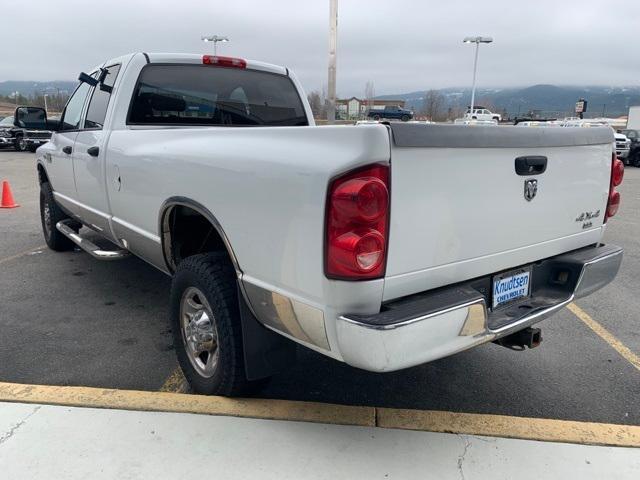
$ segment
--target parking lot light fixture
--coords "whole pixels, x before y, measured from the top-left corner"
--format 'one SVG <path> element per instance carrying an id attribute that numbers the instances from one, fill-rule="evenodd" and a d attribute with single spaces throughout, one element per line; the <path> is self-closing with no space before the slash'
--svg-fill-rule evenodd
<path id="1" fill-rule="evenodd" d="M 224 36 L 215 35 L 212 35 L 208 36 L 202 36 L 201 39 L 204 43 L 213 42 L 214 46 L 214 56 L 217 56 L 217 42 L 221 42 L 225 43 L 229 41 L 228 37 Z"/>
<path id="2" fill-rule="evenodd" d="M 473 114 L 475 104 L 475 100 L 476 78 L 478 58 L 479 46 L 482 43 L 493 43 L 493 37 L 472 36 L 468 36 L 463 39 L 463 43 L 475 43 L 476 45 L 473 74 L 472 88 L 470 109 L 470 113 Z"/>

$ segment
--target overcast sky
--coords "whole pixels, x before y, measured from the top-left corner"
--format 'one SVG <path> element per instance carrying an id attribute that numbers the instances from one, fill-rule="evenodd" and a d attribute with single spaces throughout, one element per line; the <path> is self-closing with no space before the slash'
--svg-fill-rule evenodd
<path id="1" fill-rule="evenodd" d="M 638 85 L 640 73 L 640 44 L 636 38 L 640 29 L 640 11 L 638 0 L 614 1 L 591 0 L 479 1 L 445 0 L 339 0 L 338 39 L 338 92 L 340 96 L 363 95 L 366 81 L 373 80 L 378 95 L 446 87 L 469 86 L 471 82 L 474 47 L 460 42 L 467 35 L 494 36 L 494 44 L 481 46 L 478 85 L 483 87 L 524 86 L 540 83 L 583 85 Z M 75 80 L 79 71 L 89 68 L 109 58 L 133 51 L 212 53 L 212 46 L 199 41 L 202 34 L 228 35 L 231 42 L 220 47 L 219 53 L 285 65 L 294 70 L 307 90 L 319 89 L 326 84 L 329 7 L 329 0 L 109 0 L 88 2 L 84 0 L 3 1 L 1 31 L 3 52 L 0 62 L 0 80 Z"/>

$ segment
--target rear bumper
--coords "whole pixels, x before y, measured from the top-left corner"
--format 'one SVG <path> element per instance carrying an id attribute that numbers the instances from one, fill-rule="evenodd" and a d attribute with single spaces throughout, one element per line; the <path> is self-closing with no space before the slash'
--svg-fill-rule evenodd
<path id="1" fill-rule="evenodd" d="M 393 371 L 417 365 L 453 354 L 521 330 L 550 316 L 575 299 L 586 296 L 605 286 L 615 278 L 621 263 L 623 252 L 619 246 L 604 245 L 584 248 L 538 262 L 532 266 L 531 298 L 491 311 L 487 308 L 490 294 L 484 286 L 491 283 L 491 276 L 451 287 L 446 287 L 385 304 L 381 312 L 373 315 L 342 315 L 337 322 L 337 334 L 340 351 L 345 361 L 352 366 L 375 372 Z"/>

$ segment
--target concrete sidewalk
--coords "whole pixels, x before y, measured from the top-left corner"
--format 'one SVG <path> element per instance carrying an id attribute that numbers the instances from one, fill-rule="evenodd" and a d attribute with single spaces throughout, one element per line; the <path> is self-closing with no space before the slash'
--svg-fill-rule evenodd
<path id="1" fill-rule="evenodd" d="M 640 479 L 640 449 L 591 446 L 439 433 L 189 414 L 114 410 L 14 403 L 0 403 L 0 477 L 8 479 L 122 479 L 139 478 L 170 479 L 190 477 L 224 479 L 337 479 L 374 478 L 505 479 L 579 478 L 584 479 Z"/>

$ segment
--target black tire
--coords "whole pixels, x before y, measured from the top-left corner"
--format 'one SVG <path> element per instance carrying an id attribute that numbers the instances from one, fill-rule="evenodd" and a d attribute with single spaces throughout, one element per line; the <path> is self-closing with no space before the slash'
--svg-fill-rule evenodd
<path id="1" fill-rule="evenodd" d="M 20 135 L 16 137 L 16 139 L 14 145 L 15 150 L 19 152 L 25 152 L 27 148 L 26 142 L 23 137 L 24 136 Z"/>
<path id="2" fill-rule="evenodd" d="M 33 153 L 35 153 L 37 149 L 37 146 L 35 145 L 29 145 L 28 148 L 29 151 Z"/>
<path id="3" fill-rule="evenodd" d="M 55 201 L 50 183 L 46 182 L 41 184 L 40 193 L 40 212 L 43 234 L 47 244 L 53 251 L 65 251 L 73 249 L 74 243 L 56 229 L 57 222 L 70 218 L 63 212 Z M 78 230 L 81 226 L 78 222 L 71 227 Z"/>
<path id="4" fill-rule="evenodd" d="M 401 121 L 406 122 L 410 120 L 408 119 L 410 119 L 408 115 L 404 115 L 401 117 Z"/>
<path id="5" fill-rule="evenodd" d="M 630 164 L 636 167 L 640 168 L 640 152 L 636 153 L 630 160 Z"/>
<path id="6" fill-rule="evenodd" d="M 174 345 L 179 363 L 186 378 L 196 393 L 212 395 L 235 396 L 246 395 L 254 393 L 264 386 L 269 379 L 254 381 L 247 380 L 244 358 L 242 334 L 235 271 L 226 253 L 210 253 L 195 255 L 184 259 L 178 266 L 172 281 L 170 297 L 170 311 Z M 195 355 L 187 344 L 185 329 L 188 321 L 181 319 L 183 302 L 195 291 L 203 294 L 213 317 L 217 339 L 216 345 L 217 361 L 215 368 L 210 376 L 204 375 L 192 362 L 203 358 Z M 205 299 L 199 299 L 202 305 Z M 204 356 L 211 353 L 202 352 Z"/>
<path id="7" fill-rule="evenodd" d="M 372 118 L 374 121 L 379 121 L 381 117 L 379 116 L 381 115 L 373 115 Z"/>

